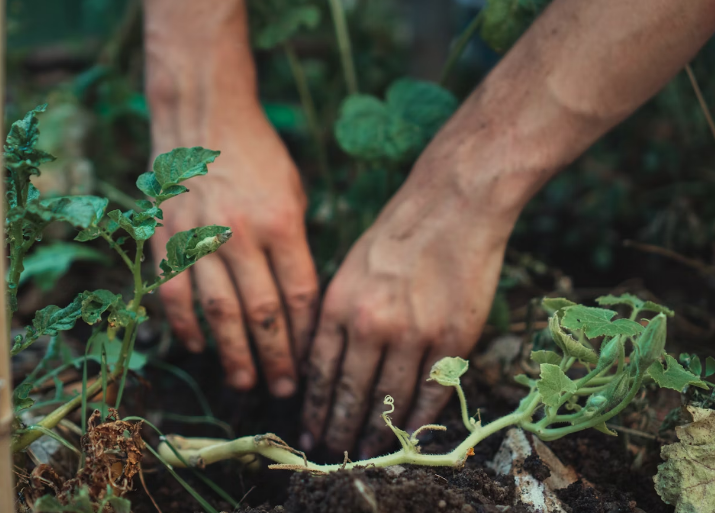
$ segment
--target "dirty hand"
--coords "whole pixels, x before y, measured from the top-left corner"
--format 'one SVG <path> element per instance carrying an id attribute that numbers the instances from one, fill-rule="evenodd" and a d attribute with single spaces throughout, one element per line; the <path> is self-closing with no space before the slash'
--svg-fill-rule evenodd
<path id="1" fill-rule="evenodd" d="M 152 114 L 152 138 L 154 155 L 182 146 L 201 146 L 222 152 L 204 177 L 186 182 L 191 191 L 163 204 L 167 222 L 152 240 L 157 262 L 165 253 L 165 243 L 174 233 L 203 225 L 216 224 L 230 227 L 234 235 L 220 251 L 202 259 L 194 267 L 163 285 L 160 291 L 172 329 L 193 353 L 202 351 L 206 343 L 195 314 L 192 283 L 217 343 L 229 385 L 246 390 L 256 382 L 257 370 L 249 348 L 248 335 L 252 333 L 263 372 L 273 395 L 285 397 L 295 392 L 296 372 L 294 357 L 306 352 L 317 302 L 318 282 L 305 234 L 304 217 L 306 201 L 298 172 L 281 140 L 267 120 L 258 99 L 255 68 L 249 46 L 245 6 L 242 0 L 207 0 L 200 2 L 168 0 L 145 0 L 146 92 Z"/>
<path id="2" fill-rule="evenodd" d="M 395 441 L 380 415 L 386 408 L 382 401 L 388 393 L 394 398 L 395 410 L 391 415 L 394 425 L 411 430 L 434 421 L 452 391 L 426 379 L 433 363 L 445 356 L 466 356 L 475 344 L 487 317 L 500 272 L 505 246 L 514 222 L 516 209 L 505 209 L 490 197 L 503 186 L 489 174 L 478 189 L 459 182 L 449 167 L 470 167 L 471 160 L 454 156 L 462 151 L 452 143 L 435 141 L 416 164 L 409 178 L 372 226 L 353 247 L 327 290 L 310 359 L 308 386 L 303 419 L 307 430 L 300 440 L 306 450 L 321 438 L 333 452 L 349 451 L 360 435 L 359 454 L 361 459 L 378 454 Z"/>

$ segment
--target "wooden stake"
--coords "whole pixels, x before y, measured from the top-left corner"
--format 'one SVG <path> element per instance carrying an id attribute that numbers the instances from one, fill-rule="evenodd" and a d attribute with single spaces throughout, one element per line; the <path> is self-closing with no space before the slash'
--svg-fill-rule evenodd
<path id="1" fill-rule="evenodd" d="M 11 441 L 11 429 L 13 418 L 12 396 L 11 392 L 12 384 L 10 362 L 10 351 L 9 324 L 10 320 L 6 318 L 6 309 L 5 256 L 4 251 L 0 260 L 0 277 L 2 277 L 2 291 L 0 291 L 0 338 L 4 343 L 0 342 L 0 512 L 14 512 L 14 489 L 12 468 Z M 5 65 L 6 57 L 5 46 L 6 42 L 5 19 L 5 0 L 0 0 L 0 54 L 2 60 L 0 68 L 0 127 L 3 127 L 5 95 Z M 0 197 L 4 197 L 4 179 L 0 183 Z M 2 219 L 5 219 L 5 213 L 0 205 L 0 212 L 2 212 Z M 2 172 L 4 177 L 5 170 L 3 165 Z M 0 130 L 3 135 L 5 130 Z"/>

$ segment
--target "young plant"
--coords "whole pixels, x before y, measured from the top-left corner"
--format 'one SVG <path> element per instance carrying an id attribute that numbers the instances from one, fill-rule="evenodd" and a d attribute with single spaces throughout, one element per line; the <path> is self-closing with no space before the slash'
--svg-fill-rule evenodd
<path id="1" fill-rule="evenodd" d="M 201 466 L 221 460 L 259 454 L 278 463 L 270 467 L 321 472 L 371 465 L 383 467 L 400 464 L 461 467 L 478 443 L 492 434 L 509 426 L 516 426 L 533 433 L 543 440 L 553 440 L 584 429 L 593 428 L 615 436 L 605 423 L 626 408 L 645 383 L 681 390 L 688 385 L 707 388 L 708 384 L 686 370 L 664 351 L 666 339 L 666 319 L 674 312 L 651 302 L 645 302 L 632 295 L 606 296 L 598 299 L 599 305 L 622 306 L 630 308 L 629 318 L 617 318 L 614 310 L 578 305 L 564 299 L 544 299 L 543 306 L 552 313 L 548 328 L 559 352 L 544 350 L 532 352 L 531 358 L 540 368 L 539 380 L 522 375 L 516 377 L 517 382 L 528 387 L 529 391 L 515 411 L 486 425 L 471 416 L 460 383 L 460 377 L 467 371 L 468 362 L 460 358 L 444 358 L 433 366 L 429 378 L 444 386 L 455 387 L 459 395 L 463 421 L 469 433 L 463 442 L 448 454 L 423 454 L 420 449 L 418 436 L 426 430 L 446 430 L 442 425 L 424 425 L 411 435 L 393 425 L 388 415 L 394 410 L 393 399 L 388 395 L 384 402 L 390 409 L 382 414 L 384 420 L 399 440 L 401 447 L 397 452 L 362 461 L 331 465 L 319 465 L 308 461 L 303 454 L 291 448 L 273 434 L 243 437 L 235 440 L 193 439 L 171 436 L 159 448 L 159 453 L 173 465 L 184 466 L 183 460 L 194 466 Z M 586 372 L 582 377 L 572 378 L 568 374 L 578 361 Z M 657 313 L 644 326 L 636 321 L 642 312 Z M 600 351 L 593 349 L 597 339 L 602 339 Z"/>
<path id="2" fill-rule="evenodd" d="M 85 411 L 87 398 L 92 397 L 102 390 L 106 393 L 108 383 L 114 381 L 119 383 L 115 408 L 120 404 L 139 324 L 147 320 L 142 298 L 190 267 L 200 258 L 215 251 L 231 237 L 230 228 L 221 226 L 204 226 L 172 235 L 166 246 L 168 256 L 160 262 L 161 275 L 148 282 L 144 280 L 142 273 L 145 243 L 151 237 L 163 218 L 162 203 L 189 190 L 181 183 L 190 178 L 206 174 L 208 166 L 220 153 L 202 148 L 179 148 L 157 157 L 150 172 L 143 173 L 137 180 L 138 189 L 152 199 L 136 200 L 137 208 L 126 211 L 114 210 L 107 212 L 108 200 L 97 196 L 69 196 L 43 199 L 31 182 L 32 176 L 37 176 L 42 163 L 54 160 L 52 156 L 36 148 L 39 136 L 37 115 L 45 110 L 44 105 L 31 111 L 21 120 L 12 125 L 4 147 L 5 165 L 7 172 L 5 180 L 6 248 L 10 257 L 7 288 L 9 320 L 17 309 L 17 290 L 23 278 L 24 263 L 29 250 L 41 239 L 44 228 L 56 221 L 66 222 L 79 230 L 74 240 L 83 242 L 101 238 L 118 254 L 132 276 L 133 297 L 127 301 L 120 295 L 104 289 L 81 292 L 67 307 L 48 306 L 37 312 L 24 334 L 14 337 L 11 352 L 13 356 L 27 349 L 42 336 L 55 337 L 48 348 L 48 354 L 14 391 L 14 414 L 34 406 L 29 391 L 53 375 L 47 364 L 57 350 L 57 336 L 60 331 L 72 329 L 79 319 L 94 327 L 94 332 L 87 342 L 84 360 L 98 353 L 103 364 L 101 375 L 79 395 L 68 397 L 67 401 L 33 426 L 15 429 L 12 438 L 12 452 L 21 451 L 53 428 L 72 411 L 83 406 L 82 421 L 86 427 Z M 116 354 L 114 367 L 107 365 L 107 354 Z M 101 346 L 98 352 L 90 347 L 95 343 Z"/>

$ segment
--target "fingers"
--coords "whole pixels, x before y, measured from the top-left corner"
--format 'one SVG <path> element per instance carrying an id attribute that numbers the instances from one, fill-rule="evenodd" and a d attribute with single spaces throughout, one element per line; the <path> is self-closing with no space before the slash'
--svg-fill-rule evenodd
<path id="1" fill-rule="evenodd" d="M 296 373 L 290 346 L 288 327 L 282 306 L 281 299 L 265 254 L 256 247 L 247 245 L 238 252 L 233 251 L 224 255 L 233 271 L 238 287 L 249 329 L 254 337 L 259 356 L 271 393 L 278 397 L 288 397 L 296 391 Z M 226 280 L 231 283 L 227 275 Z"/>
<path id="2" fill-rule="evenodd" d="M 392 346 L 387 352 L 379 380 L 374 392 L 372 408 L 368 414 L 365 434 L 359 446 L 360 459 L 368 459 L 380 454 L 395 442 L 394 435 L 381 416 L 386 409 L 383 401 L 386 395 L 392 396 L 394 400 L 394 412 L 390 413 L 391 420 L 396 427 L 403 429 L 405 419 L 410 408 L 417 382 L 418 375 L 421 370 L 420 366 L 423 354 L 421 348 L 414 347 Z"/>
<path id="3" fill-rule="evenodd" d="M 345 342 L 344 333 L 337 321 L 324 311 L 321 317 L 314 342 L 311 350 L 308 371 L 308 381 L 303 410 L 303 421 L 306 431 L 301 437 L 300 442 L 303 449 L 307 451 L 311 450 L 315 442 L 321 438 L 331 403 L 334 382 L 338 372 Z"/>
<path id="4" fill-rule="evenodd" d="M 228 270 L 225 264 L 218 255 L 214 254 L 205 257 L 195 265 L 193 269 L 203 310 L 217 343 L 223 366 L 226 372 L 228 382 L 231 386 L 243 390 L 251 388 L 256 383 L 256 373 L 244 327 L 240 304 Z"/>
<path id="5" fill-rule="evenodd" d="M 301 229 L 300 233 L 296 233 L 285 247 L 273 247 L 270 252 L 271 263 L 281 290 L 283 301 L 287 311 L 295 350 L 296 361 L 302 362 L 306 356 L 315 322 L 318 305 L 318 278 L 305 235 Z"/>
<path id="6" fill-rule="evenodd" d="M 422 370 L 415 405 L 407 420 L 406 429 L 410 432 L 414 431 L 424 425 L 432 423 L 436 420 L 440 412 L 446 405 L 453 390 L 452 387 L 445 387 L 440 385 L 434 381 L 427 381 L 431 368 L 435 362 L 446 356 L 455 356 L 447 353 L 444 348 L 436 347 L 429 353 Z"/>
<path id="7" fill-rule="evenodd" d="M 185 272 L 173 278 L 159 288 L 159 294 L 164 305 L 166 314 L 172 330 L 179 339 L 183 341 L 189 351 L 197 353 L 203 351 L 205 344 L 205 339 L 203 335 L 195 313 L 192 296 L 192 287 L 189 273 Z M 167 238 L 163 236 L 163 230 L 159 230 L 155 237 L 156 241 L 152 241 L 154 250 L 156 254 L 155 261 L 159 263 L 165 251 L 165 245 Z"/>

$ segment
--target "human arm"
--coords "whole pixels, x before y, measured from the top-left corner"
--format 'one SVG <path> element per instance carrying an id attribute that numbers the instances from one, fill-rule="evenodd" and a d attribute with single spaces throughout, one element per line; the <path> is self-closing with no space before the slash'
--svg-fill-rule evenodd
<path id="1" fill-rule="evenodd" d="M 405 183 L 372 226 L 354 246 L 327 291 L 310 360 L 311 374 L 304 413 L 306 447 L 322 436 L 329 447 L 338 452 L 352 447 L 367 413 L 367 424 L 360 446 L 361 456 L 372 456 L 392 440 L 379 415 L 385 393 L 395 397 L 394 423 L 412 429 L 433 421 L 448 399 L 448 392 L 425 380 L 432 363 L 444 356 L 467 355 L 476 342 L 488 314 L 499 275 L 504 249 L 517 217 L 528 200 L 549 179 L 656 92 L 690 60 L 715 30 L 715 2 L 708 0 L 675 3 L 664 0 L 555 0 L 449 121 L 418 160 Z"/>
<path id="2" fill-rule="evenodd" d="M 193 353 L 202 351 L 206 343 L 194 311 L 192 281 L 217 343 L 229 384 L 242 390 L 254 385 L 257 375 L 248 344 L 248 332 L 253 334 L 261 364 L 272 392 L 280 397 L 292 394 L 295 389 L 296 373 L 293 354 L 306 351 L 317 302 L 317 278 L 306 239 L 303 215 L 306 202 L 297 170 L 281 140 L 267 120 L 258 99 L 255 69 L 249 43 L 246 10 L 243 0 L 145 0 L 146 91 L 152 115 L 151 128 L 154 155 L 182 146 L 202 146 L 222 152 L 205 177 L 190 184 L 191 192 L 161 205 L 167 212 L 167 226 L 158 230 L 152 248 L 158 260 L 163 256 L 166 241 L 174 233 L 200 225 L 217 224 L 231 227 L 234 237 L 220 251 L 201 260 L 190 270 L 159 288 L 173 330 Z"/>

